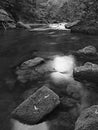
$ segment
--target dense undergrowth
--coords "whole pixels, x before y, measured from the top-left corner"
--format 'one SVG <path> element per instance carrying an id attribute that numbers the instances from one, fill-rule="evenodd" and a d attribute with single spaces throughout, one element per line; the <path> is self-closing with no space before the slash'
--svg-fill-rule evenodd
<path id="1" fill-rule="evenodd" d="M 56 2 L 49 0 L 44 1 L 36 0 L 0 0 L 0 6 L 12 15 L 16 21 L 20 20 L 28 22 L 33 22 L 48 23 L 59 22 L 70 21 L 74 21 L 78 19 L 89 20 L 93 21 L 97 19 L 98 19 L 98 1 L 96 0 L 62 0 L 61 2 L 58 0 L 58 2 Z"/>

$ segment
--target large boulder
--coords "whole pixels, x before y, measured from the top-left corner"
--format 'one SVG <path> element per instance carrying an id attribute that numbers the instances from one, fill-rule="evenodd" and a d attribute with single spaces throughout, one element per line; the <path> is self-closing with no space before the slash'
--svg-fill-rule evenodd
<path id="1" fill-rule="evenodd" d="M 71 108 L 76 107 L 76 106 L 78 102 L 78 101 L 73 98 L 69 97 L 65 96 L 67 97 L 64 97 L 60 98 L 61 106 L 66 109 L 67 108 Z"/>
<path id="2" fill-rule="evenodd" d="M 90 63 L 92 62 L 88 62 L 86 63 L 82 66 L 76 67 L 74 70 L 73 74 L 75 79 L 78 80 L 85 80 L 91 82 L 98 83 L 98 65 L 96 64 Z"/>
<path id="3" fill-rule="evenodd" d="M 98 105 L 93 105 L 95 106 L 92 106 L 88 108 L 83 111 L 82 112 L 80 115 L 80 116 L 77 121 L 75 125 L 75 130 L 98 130 Z"/>
<path id="4" fill-rule="evenodd" d="M 97 50 L 94 46 L 90 45 L 88 46 L 87 46 L 83 48 L 78 50 L 79 51 L 75 51 L 74 50 L 73 55 L 76 56 L 77 60 L 82 61 L 86 62 L 84 61 L 88 62 L 87 61 L 93 62 L 97 62 L 98 58 L 98 54 Z"/>
<path id="5" fill-rule="evenodd" d="M 35 125 L 33 124 L 39 123 L 39 122 L 42 118 L 48 114 L 60 103 L 59 98 L 59 96 L 57 95 L 51 90 L 45 86 L 44 86 L 38 90 L 32 95 L 30 96 L 22 103 L 12 112 L 12 117 L 18 120 L 23 123 L 28 124 Z"/>

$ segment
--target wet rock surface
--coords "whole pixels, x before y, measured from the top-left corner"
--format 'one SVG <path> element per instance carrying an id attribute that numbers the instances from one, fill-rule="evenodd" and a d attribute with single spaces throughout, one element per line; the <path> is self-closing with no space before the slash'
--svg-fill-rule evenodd
<path id="1" fill-rule="evenodd" d="M 20 82 L 25 83 L 29 80 L 29 81 L 32 80 L 38 80 L 36 79 L 41 78 L 42 75 L 40 75 L 44 73 L 43 70 L 43 69 L 45 66 L 43 68 L 44 59 L 39 57 L 35 57 L 37 58 L 31 59 L 29 60 L 23 63 L 22 63 L 20 67 L 17 67 L 16 73 L 18 77 L 17 77 Z M 41 69 L 41 63 L 42 65 L 42 71 Z M 40 67 L 38 66 L 39 64 L 40 66 Z"/>
<path id="2" fill-rule="evenodd" d="M 87 22 L 84 21 L 82 21 L 80 22 L 75 25 L 71 27 L 71 32 L 74 33 L 80 33 L 92 35 L 98 35 L 98 25 L 97 21 L 91 22 L 87 21 L 89 22 L 85 21 Z"/>
<path id="3" fill-rule="evenodd" d="M 59 98 L 53 91 L 48 88 L 44 86 L 43 87 L 37 90 L 34 94 L 29 97 L 21 104 L 12 112 L 12 117 L 19 120 L 20 121 L 26 124 L 33 124 L 31 125 L 38 123 L 45 115 L 49 113 L 60 103 Z"/>
<path id="4" fill-rule="evenodd" d="M 83 65 L 84 66 L 76 67 L 74 70 L 74 77 L 78 80 L 86 80 L 90 82 L 98 83 L 98 65 L 97 64 L 93 64 L 93 63 L 88 62 Z"/>
<path id="5" fill-rule="evenodd" d="M 36 57 L 36 58 L 26 61 L 25 62 L 21 64 L 21 69 L 26 69 L 30 67 L 33 67 L 45 61 L 44 60 L 44 59 L 40 57 Z"/>
<path id="6" fill-rule="evenodd" d="M 90 62 L 97 63 L 98 63 L 98 54 L 97 50 L 94 46 L 90 45 L 83 48 L 84 49 L 80 49 L 77 51 L 73 52 L 73 54 L 77 59 L 79 61 L 83 61 L 84 63 L 88 61 Z"/>
<path id="7" fill-rule="evenodd" d="M 92 106 L 84 110 L 80 115 L 80 116 L 77 121 L 75 125 L 75 130 L 97 130 L 98 128 L 98 105 L 93 105 L 95 106 Z"/>
<path id="8" fill-rule="evenodd" d="M 88 47 L 84 47 L 84 48 L 77 51 L 78 54 L 83 55 L 81 54 L 88 55 L 95 55 L 97 52 L 96 48 L 93 46 L 86 46 Z"/>

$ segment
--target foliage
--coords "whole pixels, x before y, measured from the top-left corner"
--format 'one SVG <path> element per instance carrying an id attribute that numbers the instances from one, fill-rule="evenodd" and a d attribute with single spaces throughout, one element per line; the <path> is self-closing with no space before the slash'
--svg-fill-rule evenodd
<path id="1" fill-rule="evenodd" d="M 16 21 L 21 20 L 19 19 L 24 19 L 30 21 L 30 20 L 33 21 L 33 17 L 35 6 L 35 0 L 0 0 L 0 6 L 4 9 L 11 14 L 12 14 L 12 15 Z"/>
<path id="2" fill-rule="evenodd" d="M 98 17 L 98 0 L 85 0 L 84 2 L 86 6 L 85 11 L 84 9 L 85 13 L 84 18 L 87 20 L 92 20 L 96 19 L 97 21 Z"/>
<path id="3" fill-rule="evenodd" d="M 95 22 L 98 18 L 98 0 L 65 0 L 65 3 L 63 0 L 63 4 L 60 5 L 55 3 L 54 1 L 48 0 L 41 2 L 43 3 L 37 3 L 40 5 L 36 6 L 36 0 L 0 0 L 0 4 L 4 10 L 5 9 L 8 12 L 14 17 L 16 21 L 19 20 L 31 21 L 36 22 L 43 22 L 48 23 L 68 21 L 74 21 L 78 19 L 86 20 L 90 21 L 95 20 Z"/>

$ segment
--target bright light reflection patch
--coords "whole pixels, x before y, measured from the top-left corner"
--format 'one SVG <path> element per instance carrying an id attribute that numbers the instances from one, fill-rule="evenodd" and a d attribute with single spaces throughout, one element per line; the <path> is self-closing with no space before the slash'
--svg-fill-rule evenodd
<path id="1" fill-rule="evenodd" d="M 71 56 L 57 56 L 54 60 L 54 66 L 55 70 L 59 72 L 62 72 L 65 73 L 63 72 L 68 73 L 73 70 L 74 64 L 74 58 Z"/>

